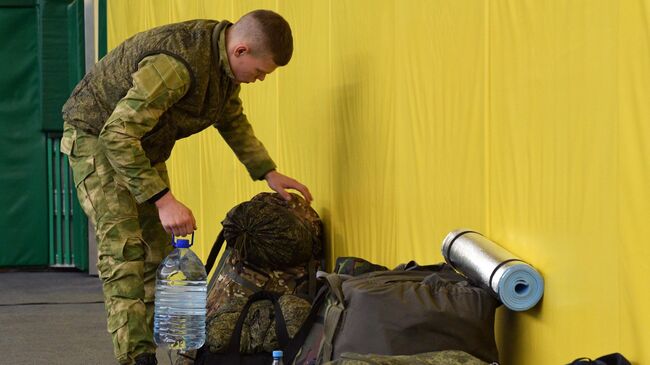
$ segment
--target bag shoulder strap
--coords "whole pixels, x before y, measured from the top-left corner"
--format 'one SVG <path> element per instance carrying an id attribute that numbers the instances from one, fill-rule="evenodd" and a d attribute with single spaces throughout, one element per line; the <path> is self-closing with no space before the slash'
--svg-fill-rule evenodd
<path id="1" fill-rule="evenodd" d="M 321 308 L 324 304 L 329 292 L 328 286 L 322 286 L 316 295 L 311 307 L 309 314 L 293 338 L 289 342 L 288 346 L 284 350 L 284 354 L 283 356 L 285 364 L 293 364 L 295 358 L 298 354 L 302 346 L 306 340 L 319 314 Z"/>
<path id="2" fill-rule="evenodd" d="M 324 277 L 326 281 L 331 295 L 329 297 L 333 299 L 326 310 L 324 321 L 324 333 L 322 342 L 319 351 L 319 363 L 324 363 L 332 360 L 333 353 L 333 345 L 334 337 L 338 328 L 340 320 L 345 308 L 344 296 L 342 288 L 343 279 L 340 275 L 334 274 L 329 274 Z"/>
<path id="3" fill-rule="evenodd" d="M 213 267 L 217 257 L 222 248 L 225 241 L 224 233 L 223 229 L 218 235 L 212 247 L 208 257 L 206 261 L 205 268 L 208 275 Z"/>

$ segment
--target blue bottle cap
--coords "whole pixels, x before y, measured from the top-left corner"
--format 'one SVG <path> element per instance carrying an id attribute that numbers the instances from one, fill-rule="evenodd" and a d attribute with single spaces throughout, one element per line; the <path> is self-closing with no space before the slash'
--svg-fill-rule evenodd
<path id="1" fill-rule="evenodd" d="M 272 352 L 273 359 L 274 358 L 279 358 L 283 357 L 283 351 L 279 350 L 276 350 Z"/>
<path id="2" fill-rule="evenodd" d="M 190 243 L 188 239 L 176 239 L 174 246 L 174 247 L 179 248 L 188 248 L 190 247 Z"/>

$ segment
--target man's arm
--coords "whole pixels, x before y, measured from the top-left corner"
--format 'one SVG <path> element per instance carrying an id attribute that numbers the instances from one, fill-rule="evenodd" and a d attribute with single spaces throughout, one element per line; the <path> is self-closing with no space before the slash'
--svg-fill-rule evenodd
<path id="1" fill-rule="evenodd" d="M 99 135 L 99 141 L 104 146 L 108 160 L 117 173 L 117 178 L 128 188 L 138 203 L 155 200 L 163 226 L 168 232 L 180 235 L 190 233 L 196 224 L 190 210 L 173 198 L 166 184 L 152 166 L 141 145 L 141 138 L 156 125 L 160 116 L 175 103 L 183 97 L 190 87 L 189 70 L 179 61 L 168 55 L 159 54 L 144 58 L 138 65 L 138 70 L 132 75 L 133 85 L 124 98 L 120 100 Z"/>
<path id="2" fill-rule="evenodd" d="M 253 129 L 244 113 L 239 94 L 240 87 L 238 86 L 234 94 L 226 103 L 223 114 L 219 120 L 214 125 L 224 139 L 248 171 L 252 179 L 257 180 L 262 180 L 269 171 L 274 170 L 276 166 L 263 145 L 255 136 Z"/>
<path id="3" fill-rule="evenodd" d="M 311 203 L 312 197 L 307 187 L 299 182 L 276 171 L 276 166 L 263 145 L 255 136 L 253 130 L 244 113 L 241 101 L 239 97 L 240 86 L 227 103 L 223 116 L 220 121 L 215 124 L 215 126 L 242 163 L 245 165 L 251 177 L 255 180 L 266 180 L 270 188 L 277 192 L 286 200 L 290 200 L 292 196 L 284 189 L 294 189 L 300 191 L 307 201 Z"/>

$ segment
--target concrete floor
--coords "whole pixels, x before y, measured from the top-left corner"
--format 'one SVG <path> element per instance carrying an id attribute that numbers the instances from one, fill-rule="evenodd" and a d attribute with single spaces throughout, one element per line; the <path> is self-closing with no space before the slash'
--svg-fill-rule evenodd
<path id="1" fill-rule="evenodd" d="M 85 273 L 47 271 L 45 272 L 0 272 L 0 365 L 114 365 L 118 363 L 113 357 L 111 337 L 106 328 L 106 321 L 100 279 Z M 159 348 L 157 356 L 160 365 L 171 364 L 166 352 Z"/>

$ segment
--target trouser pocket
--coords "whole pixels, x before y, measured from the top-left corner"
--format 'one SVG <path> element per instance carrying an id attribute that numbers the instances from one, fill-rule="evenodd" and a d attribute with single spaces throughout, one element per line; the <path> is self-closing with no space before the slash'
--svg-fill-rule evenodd
<path id="1" fill-rule="evenodd" d="M 72 171 L 73 179 L 76 189 L 78 198 L 82 208 L 91 221 L 95 224 L 97 215 L 96 205 L 93 203 L 92 182 L 90 178 L 96 170 L 94 152 L 97 145 L 97 138 L 79 131 L 67 123 L 64 123 L 64 132 L 61 141 L 61 152 L 67 155 L 70 166 Z"/>

